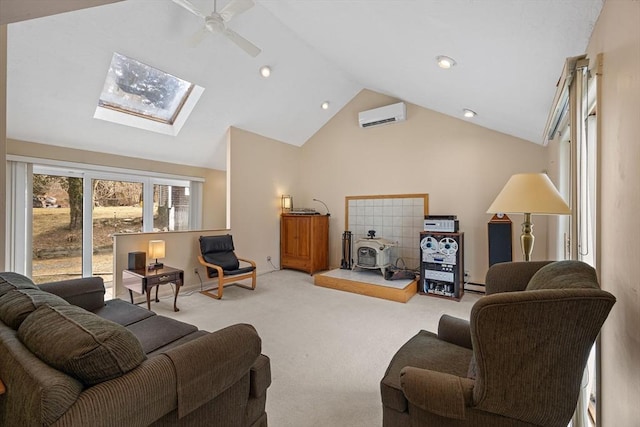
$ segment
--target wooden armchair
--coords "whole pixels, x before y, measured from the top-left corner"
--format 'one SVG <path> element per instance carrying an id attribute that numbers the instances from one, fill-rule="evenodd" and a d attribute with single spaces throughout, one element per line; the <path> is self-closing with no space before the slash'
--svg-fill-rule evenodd
<path id="1" fill-rule="evenodd" d="M 228 234 L 220 236 L 201 236 L 199 240 L 201 253 L 198 257 L 199 263 L 206 267 L 207 278 L 218 278 L 218 287 L 215 293 L 214 289 L 202 290 L 201 293 L 212 298 L 222 299 L 224 287 L 234 285 L 251 290 L 255 289 L 256 283 L 256 265 L 254 261 L 237 257 L 234 252 L 234 248 L 232 236 Z M 237 283 L 238 280 L 248 279 L 252 279 L 251 287 Z M 240 261 L 248 264 L 250 266 L 240 267 Z"/>

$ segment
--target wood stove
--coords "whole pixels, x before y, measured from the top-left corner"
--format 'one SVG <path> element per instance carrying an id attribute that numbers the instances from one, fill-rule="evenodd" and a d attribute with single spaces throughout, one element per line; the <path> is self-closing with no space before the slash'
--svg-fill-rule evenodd
<path id="1" fill-rule="evenodd" d="M 355 261 L 355 267 L 370 269 L 380 269 L 384 277 L 386 269 L 391 265 L 391 248 L 396 245 L 392 241 L 382 238 L 375 238 L 375 230 L 369 230 L 369 237 L 359 239 L 356 243 L 355 248 L 356 252 Z"/>

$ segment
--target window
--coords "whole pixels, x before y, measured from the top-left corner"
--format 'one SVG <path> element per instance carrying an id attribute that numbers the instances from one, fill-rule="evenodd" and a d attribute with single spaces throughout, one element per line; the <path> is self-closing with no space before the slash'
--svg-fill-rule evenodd
<path id="1" fill-rule="evenodd" d="M 100 96 L 94 118 L 101 119 L 162 133 L 177 135 L 198 100 L 204 89 L 189 82 L 121 54 L 114 52 L 107 74 L 102 92 Z"/>
<path id="2" fill-rule="evenodd" d="M 157 174 L 141 175 L 141 171 L 131 171 L 46 161 L 54 164 L 41 164 L 38 159 L 10 159 L 10 195 L 8 202 L 13 228 L 10 233 L 13 251 L 9 256 L 11 270 L 28 275 L 37 283 L 80 277 L 101 276 L 109 292 L 113 279 L 113 234 L 196 229 L 200 227 L 201 191 L 201 178 L 171 177 Z"/>

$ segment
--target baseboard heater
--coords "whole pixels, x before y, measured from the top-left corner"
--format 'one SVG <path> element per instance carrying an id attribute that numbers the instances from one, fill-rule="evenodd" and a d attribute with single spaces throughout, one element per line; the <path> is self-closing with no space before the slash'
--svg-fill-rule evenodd
<path id="1" fill-rule="evenodd" d="M 485 294 L 485 285 L 483 284 L 474 283 L 470 282 L 466 282 L 465 284 L 464 282 L 464 291 L 467 292 L 467 291 L 481 293 Z"/>

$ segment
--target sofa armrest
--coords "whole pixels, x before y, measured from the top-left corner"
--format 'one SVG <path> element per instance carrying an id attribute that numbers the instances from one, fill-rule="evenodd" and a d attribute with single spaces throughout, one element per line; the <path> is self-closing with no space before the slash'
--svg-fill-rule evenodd
<path id="1" fill-rule="evenodd" d="M 400 373 L 400 381 L 403 392 L 408 401 L 424 410 L 443 417 L 455 419 L 465 419 L 465 408 L 472 405 L 472 399 L 474 381 L 469 379 L 445 373 L 412 367 L 404 367 Z"/>
<path id="2" fill-rule="evenodd" d="M 261 354 L 255 361 L 250 370 L 250 395 L 255 398 L 260 397 L 265 394 L 267 389 L 271 383 L 270 359 L 265 355 Z"/>
<path id="3" fill-rule="evenodd" d="M 485 290 L 487 295 L 504 292 L 508 292 L 521 291 L 525 290 L 531 278 L 538 270 L 553 261 L 530 261 L 528 262 L 510 262 L 498 263 L 491 266 L 486 274 L 485 283 Z"/>
<path id="4" fill-rule="evenodd" d="M 146 425 L 150 425 L 172 411 L 176 410 L 176 380 L 173 370 L 172 362 L 165 355 L 158 355 L 145 361 L 135 369 L 120 377 L 97 384 L 82 391 L 74 404 L 51 426 L 90 426 L 94 427 Z"/>
<path id="5" fill-rule="evenodd" d="M 89 311 L 93 311 L 104 306 L 104 301 L 105 289 L 102 277 L 88 277 L 82 278 L 66 280 L 55 282 L 51 282 L 38 285 L 40 289 L 61 297 L 71 304 L 81 307 Z"/>
<path id="6" fill-rule="evenodd" d="M 177 386 L 178 418 L 183 417 L 220 394 L 238 381 L 244 376 L 250 374 L 250 369 L 260 355 L 261 349 L 261 341 L 256 331 L 250 324 L 236 324 L 209 334 L 163 352 L 172 362 L 175 370 Z"/>
<path id="7" fill-rule="evenodd" d="M 443 315 L 440 319 L 438 327 L 438 338 L 442 340 L 465 348 L 472 349 L 472 343 L 469 323 L 467 320 L 461 319 L 447 315 Z"/>

